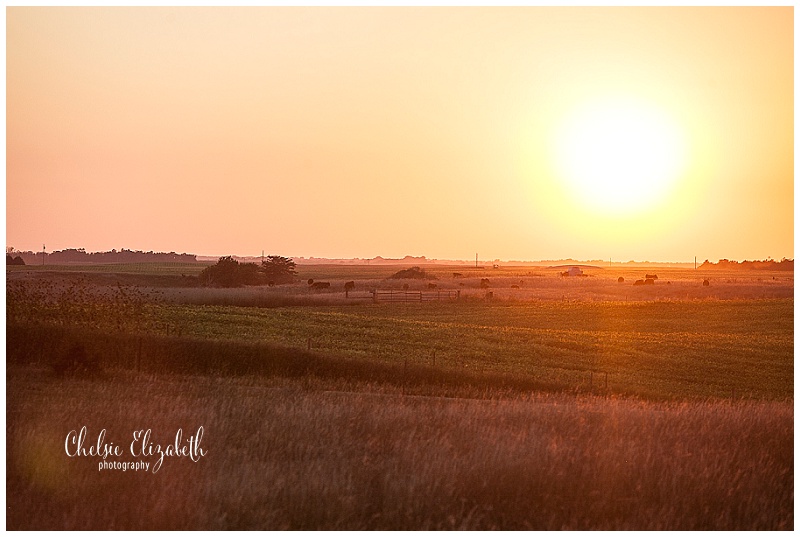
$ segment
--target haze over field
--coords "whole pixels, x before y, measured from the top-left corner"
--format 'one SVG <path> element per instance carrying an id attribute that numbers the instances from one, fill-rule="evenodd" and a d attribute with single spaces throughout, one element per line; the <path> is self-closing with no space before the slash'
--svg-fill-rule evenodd
<path id="1" fill-rule="evenodd" d="M 361 258 L 425 255 L 430 258 L 528 260 L 564 258 L 669 261 L 793 258 L 793 7 L 652 8 L 114 8 L 6 8 L 7 142 L 7 245 L 23 250 L 82 248 L 92 252 L 124 248 L 209 255 L 271 253 L 304 257 Z"/>

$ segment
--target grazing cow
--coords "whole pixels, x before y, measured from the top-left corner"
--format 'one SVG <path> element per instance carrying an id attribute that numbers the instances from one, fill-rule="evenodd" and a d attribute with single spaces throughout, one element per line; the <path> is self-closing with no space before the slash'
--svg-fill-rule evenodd
<path id="1" fill-rule="evenodd" d="M 644 283 L 646 285 L 654 285 L 654 279 L 650 278 L 647 278 Z"/>
<path id="2" fill-rule="evenodd" d="M 703 282 L 703 286 L 709 286 L 710 284 L 709 280 L 705 279 Z"/>
<path id="3" fill-rule="evenodd" d="M 514 284 L 510 286 L 512 287 L 510 288 L 514 289 L 518 289 L 521 287 L 518 285 Z"/>
<path id="4" fill-rule="evenodd" d="M 345 288 L 346 298 L 350 297 L 349 296 L 349 291 L 354 289 L 355 287 L 355 283 L 354 281 L 350 281 L 345 283 L 344 288 Z"/>
<path id="5" fill-rule="evenodd" d="M 462 273 L 456 272 L 453 273 L 453 278 L 461 278 L 463 276 Z"/>
<path id="6" fill-rule="evenodd" d="M 434 283 L 428 283 L 427 287 L 429 288 L 427 289 L 436 289 L 437 287 L 438 286 Z"/>
<path id="7" fill-rule="evenodd" d="M 644 285 L 645 281 L 643 280 L 636 280 L 633 285 L 636 286 L 640 285 Z"/>
<path id="8" fill-rule="evenodd" d="M 489 279 L 487 278 L 482 278 L 480 283 L 480 287 L 483 288 L 488 288 L 490 284 Z"/>
<path id="9" fill-rule="evenodd" d="M 617 283 L 624 283 L 624 277 L 619 277 L 617 281 L 619 282 Z"/>
<path id="10" fill-rule="evenodd" d="M 316 290 L 320 290 L 330 288 L 330 282 L 322 282 L 316 281 L 318 282 L 313 282 L 311 285 L 311 289 Z"/>
<path id="11" fill-rule="evenodd" d="M 658 276 L 654 274 L 653 275 L 647 274 L 646 277 L 646 279 L 654 279 L 652 280 L 658 279 Z"/>

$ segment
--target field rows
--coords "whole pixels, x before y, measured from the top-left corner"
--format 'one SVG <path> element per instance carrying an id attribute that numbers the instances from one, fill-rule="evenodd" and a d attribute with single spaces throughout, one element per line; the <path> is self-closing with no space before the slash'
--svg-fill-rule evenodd
<path id="1" fill-rule="evenodd" d="M 514 307 L 446 304 L 407 309 L 402 306 L 363 306 L 316 308 L 253 308 L 186 306 L 160 306 L 158 316 L 187 335 L 212 339 L 275 343 L 297 348 L 308 348 L 309 342 L 315 351 L 350 357 L 394 363 L 410 362 L 485 372 L 509 373 L 570 382 L 586 382 L 589 371 L 610 375 L 612 385 L 620 390 L 645 395 L 663 392 L 672 396 L 745 396 L 775 398 L 792 397 L 793 390 L 792 302 L 760 301 L 596 306 L 594 310 L 585 304 L 538 304 Z M 742 317 L 754 320 L 742 323 Z"/>

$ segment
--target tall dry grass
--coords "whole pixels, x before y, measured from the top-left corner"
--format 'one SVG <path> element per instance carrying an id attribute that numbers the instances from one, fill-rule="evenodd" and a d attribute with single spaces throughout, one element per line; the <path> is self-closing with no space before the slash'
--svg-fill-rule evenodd
<path id="1" fill-rule="evenodd" d="M 75 378 L 57 380 L 33 368 L 13 366 L 9 371 L 7 430 L 7 529 L 265 529 L 448 529 L 769 530 L 793 528 L 793 411 L 791 403 L 658 403 L 603 398 L 545 395 L 494 401 L 413 397 L 388 394 L 325 391 L 308 379 L 294 381 L 118 374 L 99 383 Z M 151 427 L 156 441 L 169 441 L 179 426 L 190 432 L 202 424 L 207 455 L 198 462 L 167 460 L 158 473 L 98 472 L 95 459 L 65 457 L 64 440 L 68 431 L 85 425 L 94 434 L 107 427 L 107 438 L 127 447 L 132 431 Z"/>

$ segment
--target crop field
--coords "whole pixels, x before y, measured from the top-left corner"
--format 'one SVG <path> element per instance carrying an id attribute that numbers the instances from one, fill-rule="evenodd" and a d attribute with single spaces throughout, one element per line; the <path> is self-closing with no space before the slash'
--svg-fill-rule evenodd
<path id="1" fill-rule="evenodd" d="M 297 283 L 267 288 L 212 289 L 192 284 L 193 273 L 177 267 L 119 267 L 115 270 L 36 269 L 7 271 L 7 529 L 548 529 L 729 530 L 793 529 L 793 273 L 719 272 L 658 267 L 655 285 L 633 286 L 645 270 L 628 268 L 585 268 L 586 277 L 560 277 L 557 267 L 476 268 L 433 266 L 426 280 L 392 280 L 397 266 L 299 266 Z M 168 459 L 157 473 L 98 471 L 98 458 L 65 455 L 65 435 L 86 425 L 92 444 L 100 431 L 127 450 L 132 430 L 147 429 L 164 438 L 181 427 L 188 437 L 202 425 L 207 453 L 201 460 Z M 383 302 L 374 290 L 406 291 L 447 294 L 436 301 Z M 330 281 L 330 289 L 312 291 L 305 280 Z M 121 498 L 142 498 L 120 509 Z M 345 295 L 345 281 L 355 281 L 355 289 Z"/>

